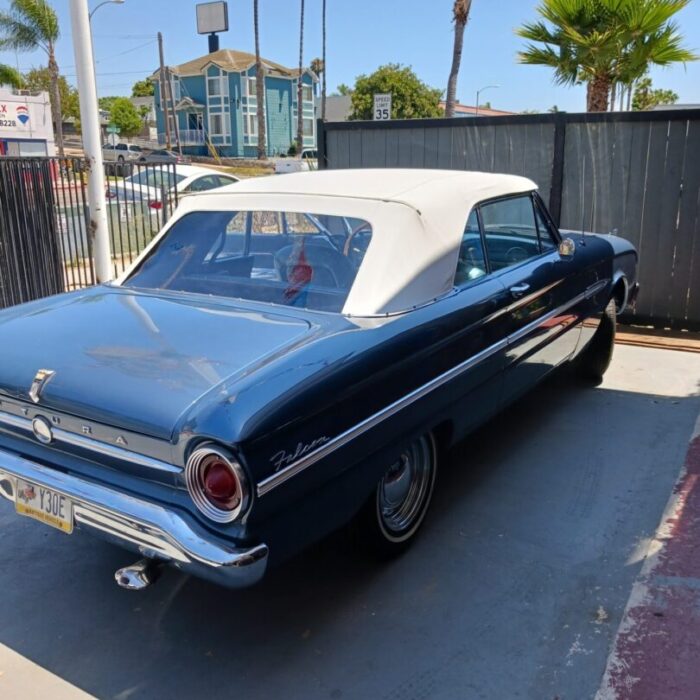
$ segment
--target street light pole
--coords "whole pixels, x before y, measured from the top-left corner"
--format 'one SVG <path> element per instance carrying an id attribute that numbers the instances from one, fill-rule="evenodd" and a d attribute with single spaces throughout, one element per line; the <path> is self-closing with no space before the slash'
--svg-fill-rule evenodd
<path id="1" fill-rule="evenodd" d="M 477 90 L 476 97 L 476 101 L 475 118 L 479 113 L 479 106 L 480 94 L 484 91 L 488 89 L 495 89 L 500 87 L 500 85 L 487 85 Z"/>
<path id="2" fill-rule="evenodd" d="M 100 3 L 91 11 L 90 11 L 88 16 L 90 21 L 97 10 L 101 7 L 108 4 L 123 4 L 126 0 L 105 0 Z"/>
<path id="3" fill-rule="evenodd" d="M 86 159 L 88 163 L 88 201 L 90 220 L 87 235 L 92 238 L 96 279 L 97 283 L 107 282 L 112 276 L 112 270 L 105 193 L 105 179 L 101 145 L 100 122 L 93 57 L 93 51 L 87 0 L 70 0 L 71 23 L 78 85 L 83 142 Z"/>

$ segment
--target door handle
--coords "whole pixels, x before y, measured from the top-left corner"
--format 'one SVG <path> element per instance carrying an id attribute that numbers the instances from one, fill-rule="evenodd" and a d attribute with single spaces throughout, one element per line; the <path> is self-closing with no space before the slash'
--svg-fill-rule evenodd
<path id="1" fill-rule="evenodd" d="M 521 297 L 529 291 L 530 285 L 526 283 L 523 283 L 510 287 L 510 290 L 509 290 L 513 297 L 517 298 Z"/>

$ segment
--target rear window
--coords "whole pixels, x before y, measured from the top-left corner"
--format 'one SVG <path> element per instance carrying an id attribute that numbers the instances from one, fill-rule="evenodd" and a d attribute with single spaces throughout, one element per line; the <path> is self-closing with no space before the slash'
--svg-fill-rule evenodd
<path id="1" fill-rule="evenodd" d="M 372 230 L 368 222 L 356 218 L 281 211 L 192 212 L 176 222 L 151 253 L 124 283 L 126 287 L 173 290 L 244 299 L 331 312 L 341 312 L 371 240 Z"/>
<path id="2" fill-rule="evenodd" d="M 163 187 L 170 188 L 186 179 L 186 176 L 166 168 L 148 168 L 142 170 L 126 179 L 126 181 L 136 185 L 143 185 L 151 187 Z"/>

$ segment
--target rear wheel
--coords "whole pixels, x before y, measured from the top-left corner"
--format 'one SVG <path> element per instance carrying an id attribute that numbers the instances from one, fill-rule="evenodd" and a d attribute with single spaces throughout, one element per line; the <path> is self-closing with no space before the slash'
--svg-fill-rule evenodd
<path id="1" fill-rule="evenodd" d="M 577 360 L 577 370 L 580 377 L 589 382 L 596 384 L 602 382 L 603 377 L 611 362 L 613 353 L 616 333 L 616 299 L 611 298 L 604 311 L 602 320 L 592 339 Z"/>
<path id="2" fill-rule="evenodd" d="M 437 471 L 437 452 L 434 436 L 430 433 L 426 433 L 409 444 L 395 464 L 391 465 L 378 484 L 373 494 L 358 515 L 355 524 L 355 532 L 360 546 L 383 558 L 390 558 L 403 552 L 413 541 L 425 518 L 432 498 Z"/>

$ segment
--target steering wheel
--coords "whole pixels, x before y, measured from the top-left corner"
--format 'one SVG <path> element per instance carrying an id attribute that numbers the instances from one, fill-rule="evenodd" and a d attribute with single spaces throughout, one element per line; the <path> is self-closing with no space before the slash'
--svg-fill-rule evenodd
<path id="1" fill-rule="evenodd" d="M 352 231 L 346 240 L 343 249 L 343 254 L 345 257 L 349 257 L 351 252 L 351 248 L 352 242 L 356 235 L 364 231 L 371 233 L 371 228 L 369 228 L 366 222 L 362 222 Z"/>
<path id="2" fill-rule="evenodd" d="M 521 246 L 512 246 L 506 253 L 506 259 L 508 263 L 517 263 L 527 259 L 528 255 L 527 251 Z"/>

